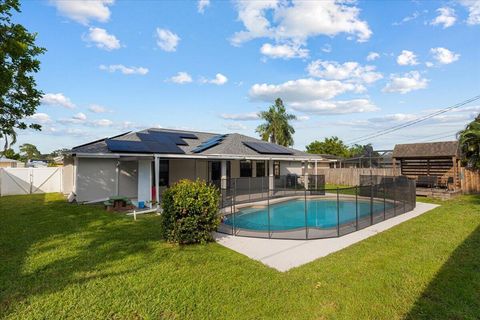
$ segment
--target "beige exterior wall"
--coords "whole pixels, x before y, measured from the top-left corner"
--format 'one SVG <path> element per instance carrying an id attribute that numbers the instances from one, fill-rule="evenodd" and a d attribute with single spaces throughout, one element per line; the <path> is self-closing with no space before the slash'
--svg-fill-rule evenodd
<path id="1" fill-rule="evenodd" d="M 77 201 L 81 202 L 98 200 L 99 199 L 107 198 L 116 194 L 116 167 L 117 159 L 78 158 L 76 189 Z"/>
<path id="2" fill-rule="evenodd" d="M 169 161 L 169 184 L 171 185 L 183 179 L 187 179 L 194 180 L 195 178 L 195 160 L 189 159 L 174 159 Z"/>
<path id="3" fill-rule="evenodd" d="M 131 198 L 137 198 L 138 192 L 137 190 L 138 186 L 138 161 L 121 161 L 119 168 L 119 195 Z"/>
<path id="4" fill-rule="evenodd" d="M 301 175 L 303 174 L 303 170 L 302 163 L 301 161 L 280 161 L 280 175 L 285 175 L 292 174 Z"/>
<path id="5" fill-rule="evenodd" d="M 17 167 L 17 162 L 0 162 L 0 168 L 13 168 Z"/>

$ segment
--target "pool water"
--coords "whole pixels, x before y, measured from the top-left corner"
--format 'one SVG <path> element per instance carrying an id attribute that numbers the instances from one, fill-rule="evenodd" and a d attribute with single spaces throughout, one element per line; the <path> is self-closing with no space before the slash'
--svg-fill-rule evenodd
<path id="1" fill-rule="evenodd" d="M 356 220 L 357 208 L 359 219 L 370 216 L 371 210 L 371 205 L 370 201 L 359 200 L 358 203 L 354 200 L 340 200 L 338 210 L 338 219 L 337 216 L 337 201 L 324 199 L 311 199 L 306 201 L 304 200 L 293 200 L 270 205 L 270 230 L 286 230 L 309 227 L 316 228 L 331 228 L 337 226 L 337 219 L 339 220 L 340 224 L 351 222 Z M 254 230 L 269 230 L 269 225 L 268 209 L 266 206 L 259 208 L 245 208 L 236 213 L 234 218 L 232 215 L 226 216 L 223 222 L 228 225 L 232 225 L 235 219 L 235 227 Z M 373 213 L 384 211 L 384 202 L 379 202 L 373 201 Z M 385 203 L 386 209 L 392 207 L 390 203 Z M 305 203 L 308 208 L 305 213 Z M 305 215 L 307 215 L 307 224 L 305 221 Z"/>

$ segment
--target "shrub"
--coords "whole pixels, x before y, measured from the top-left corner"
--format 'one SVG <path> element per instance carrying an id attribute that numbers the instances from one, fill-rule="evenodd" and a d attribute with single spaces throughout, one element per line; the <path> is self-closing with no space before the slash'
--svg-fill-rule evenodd
<path id="1" fill-rule="evenodd" d="M 163 235 L 167 241 L 183 244 L 194 243 L 205 243 L 212 240 L 212 232 L 216 230 L 220 222 L 219 213 L 219 191 L 213 186 L 208 185 L 203 181 L 181 180 L 163 193 L 162 208 L 163 206 L 162 221 L 162 228 Z"/>

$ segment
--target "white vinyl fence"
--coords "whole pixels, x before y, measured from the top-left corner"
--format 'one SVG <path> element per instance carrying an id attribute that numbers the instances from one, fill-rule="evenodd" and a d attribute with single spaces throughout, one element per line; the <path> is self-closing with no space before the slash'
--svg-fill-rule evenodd
<path id="1" fill-rule="evenodd" d="M 63 192 L 63 167 L 49 167 L 45 168 L 0 168 L 0 196 L 11 195 L 21 195 L 39 193 Z"/>

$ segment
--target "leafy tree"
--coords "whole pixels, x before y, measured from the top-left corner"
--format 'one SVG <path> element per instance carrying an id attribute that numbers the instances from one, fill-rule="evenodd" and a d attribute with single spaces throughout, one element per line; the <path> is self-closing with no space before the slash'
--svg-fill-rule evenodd
<path id="1" fill-rule="evenodd" d="M 480 113 L 476 118 L 476 119 L 467 125 L 465 129 L 459 132 L 457 136 L 459 141 L 459 146 L 462 156 L 462 160 L 463 164 L 470 168 L 478 170 L 480 169 Z"/>
<path id="2" fill-rule="evenodd" d="M 344 142 L 335 136 L 329 137 L 331 138 L 326 137 L 322 142 L 317 140 L 313 142 L 306 146 L 306 152 L 314 154 L 327 154 L 344 157 L 349 157 L 350 153 L 349 154 L 349 149 L 344 143 Z"/>
<path id="3" fill-rule="evenodd" d="M 36 159 L 41 157 L 41 153 L 40 152 L 35 145 L 27 143 L 24 143 L 26 144 L 22 144 L 19 148 L 20 152 L 22 158 L 26 160 L 32 159 Z"/>
<path id="4" fill-rule="evenodd" d="M 52 151 L 49 155 L 48 153 L 47 158 L 53 159 L 54 158 L 58 156 L 59 156 L 67 154 L 70 150 L 71 149 L 65 148 L 61 148 L 63 149 L 59 149 Z"/>
<path id="5" fill-rule="evenodd" d="M 293 135 L 295 132 L 294 128 L 288 122 L 296 119 L 296 116 L 292 114 L 288 114 L 282 100 L 277 98 L 274 105 L 270 106 L 267 111 L 260 112 L 259 116 L 266 122 L 256 127 L 256 132 L 260 134 L 262 140 L 271 142 L 286 146 L 291 146 L 294 144 Z"/>
<path id="6" fill-rule="evenodd" d="M 0 138 L 5 139 L 4 150 L 8 149 L 10 145 L 16 142 L 16 130 L 23 130 L 29 128 L 40 130 L 41 126 L 37 124 L 27 124 L 23 119 L 34 114 L 39 104 L 43 93 L 36 89 L 36 83 L 32 74 L 39 71 L 40 61 L 35 57 L 45 52 L 45 48 L 39 47 L 35 45 L 36 34 L 28 32 L 22 25 L 11 22 L 13 12 L 20 12 L 20 4 L 18 0 L 0 0 Z"/>
<path id="7" fill-rule="evenodd" d="M 18 160 L 20 160 L 20 154 L 16 153 L 13 149 L 10 148 L 0 153 L 3 157 L 5 157 L 9 159 Z"/>

